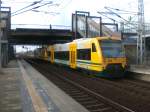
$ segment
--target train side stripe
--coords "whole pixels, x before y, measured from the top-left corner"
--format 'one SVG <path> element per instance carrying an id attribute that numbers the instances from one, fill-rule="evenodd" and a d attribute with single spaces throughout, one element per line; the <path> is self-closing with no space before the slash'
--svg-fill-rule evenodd
<path id="1" fill-rule="evenodd" d="M 91 62 L 81 61 L 77 60 L 78 63 L 83 63 L 88 64 L 101 65 L 102 65 L 102 64 Z"/>

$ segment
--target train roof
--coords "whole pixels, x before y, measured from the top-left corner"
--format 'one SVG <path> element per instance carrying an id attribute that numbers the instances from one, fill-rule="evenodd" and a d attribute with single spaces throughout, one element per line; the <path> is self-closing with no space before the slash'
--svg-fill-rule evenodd
<path id="1" fill-rule="evenodd" d="M 66 45 L 70 44 L 70 42 L 68 43 L 62 43 L 52 45 L 55 46 L 58 45 L 56 46 Z"/>
<path id="2" fill-rule="evenodd" d="M 116 40 L 122 40 L 120 38 L 114 37 L 97 37 L 93 38 L 84 38 L 76 39 L 70 42 L 61 44 L 55 44 L 52 46 L 57 46 L 68 45 L 73 42 L 78 42 L 76 43 L 80 42 L 78 43 L 85 41 L 83 42 L 87 41 L 96 40 L 94 39 L 101 40 L 105 40 L 109 39 Z"/>
<path id="3" fill-rule="evenodd" d="M 114 40 L 121 40 L 121 38 L 115 37 L 95 37 L 99 40 L 103 40 L 107 39 Z"/>
<path id="4" fill-rule="evenodd" d="M 114 40 L 122 40 L 120 38 L 116 37 L 96 37 L 94 38 L 82 38 L 74 40 L 72 41 L 74 42 L 78 42 L 91 40 L 96 39 L 101 40 L 105 40 L 109 39 Z"/>

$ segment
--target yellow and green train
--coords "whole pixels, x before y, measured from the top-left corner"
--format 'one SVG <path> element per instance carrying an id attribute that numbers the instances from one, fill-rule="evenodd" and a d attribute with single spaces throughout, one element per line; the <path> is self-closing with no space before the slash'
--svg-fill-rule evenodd
<path id="1" fill-rule="evenodd" d="M 110 78 L 112 78 L 123 77 L 125 72 L 126 66 L 126 62 L 125 51 L 123 46 L 121 40 L 111 37 L 112 38 L 106 37 L 97 37 L 95 38 L 85 38 L 74 40 L 71 42 L 63 44 L 59 44 L 51 45 L 47 46 L 47 48 L 42 48 L 38 56 L 43 59 L 46 60 L 50 61 L 52 63 L 57 63 L 66 65 L 74 69 L 78 69 L 79 68 L 88 71 L 93 74 L 99 76 Z"/>

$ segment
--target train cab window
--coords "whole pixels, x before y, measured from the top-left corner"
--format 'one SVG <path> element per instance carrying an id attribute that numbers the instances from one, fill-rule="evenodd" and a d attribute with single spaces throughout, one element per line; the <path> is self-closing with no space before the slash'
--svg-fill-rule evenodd
<path id="1" fill-rule="evenodd" d="M 94 43 L 92 43 L 92 52 L 96 52 L 96 47 Z"/>

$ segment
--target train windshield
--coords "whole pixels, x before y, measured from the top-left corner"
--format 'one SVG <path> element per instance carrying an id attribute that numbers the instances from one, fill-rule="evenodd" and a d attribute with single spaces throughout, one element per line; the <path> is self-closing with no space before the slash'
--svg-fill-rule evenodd
<path id="1" fill-rule="evenodd" d="M 124 49 L 122 45 L 122 42 L 118 40 L 102 40 L 101 39 L 100 44 L 102 50 L 103 56 L 107 58 L 120 57 L 124 57 L 125 55 Z"/>

